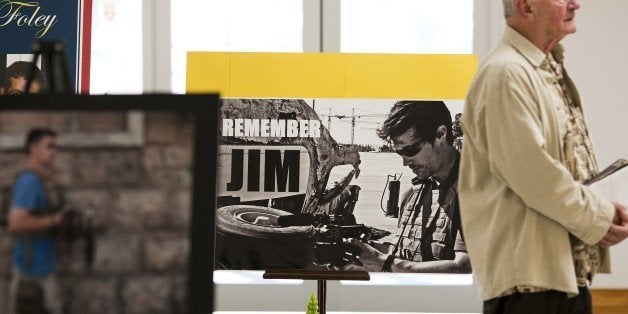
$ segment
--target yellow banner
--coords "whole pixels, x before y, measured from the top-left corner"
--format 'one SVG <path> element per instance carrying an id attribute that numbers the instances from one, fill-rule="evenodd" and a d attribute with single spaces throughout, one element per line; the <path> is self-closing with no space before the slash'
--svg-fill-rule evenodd
<path id="1" fill-rule="evenodd" d="M 244 97 L 267 98 L 392 98 L 431 99 L 464 99 L 477 65 L 477 57 L 473 55 L 371 54 L 319 53 L 230 53 L 208 52 L 187 52 L 187 93 L 219 92 L 222 97 L 235 98 Z"/>

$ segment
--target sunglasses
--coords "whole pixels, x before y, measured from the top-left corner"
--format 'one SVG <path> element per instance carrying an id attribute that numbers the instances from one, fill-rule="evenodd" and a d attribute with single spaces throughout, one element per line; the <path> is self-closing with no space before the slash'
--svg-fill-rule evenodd
<path id="1" fill-rule="evenodd" d="M 397 154 L 402 155 L 400 156 L 410 157 L 414 156 L 419 153 L 424 143 L 425 142 L 417 142 L 417 143 L 410 145 L 406 146 L 403 148 L 399 150 L 394 150 Z"/>

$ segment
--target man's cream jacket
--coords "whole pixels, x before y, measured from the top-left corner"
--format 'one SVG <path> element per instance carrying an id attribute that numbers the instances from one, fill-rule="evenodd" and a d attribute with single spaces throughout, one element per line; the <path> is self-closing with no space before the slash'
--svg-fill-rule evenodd
<path id="1" fill-rule="evenodd" d="M 568 170 L 563 165 L 562 145 L 558 129 L 556 111 L 548 88 L 549 84 L 541 71 L 542 64 L 548 61 L 545 54 L 514 29 L 507 26 L 503 38 L 491 52 L 475 77 L 469 92 L 462 119 L 464 138 L 459 184 L 460 209 L 464 235 L 474 274 L 481 296 L 485 300 L 496 297 L 508 289 L 517 286 L 534 286 L 578 294 L 569 233 L 589 244 L 596 244 L 609 229 L 614 213 L 612 204 L 591 192 L 587 187 L 575 182 Z M 608 272 L 610 268 L 608 250 L 601 250 L 601 271 Z"/>

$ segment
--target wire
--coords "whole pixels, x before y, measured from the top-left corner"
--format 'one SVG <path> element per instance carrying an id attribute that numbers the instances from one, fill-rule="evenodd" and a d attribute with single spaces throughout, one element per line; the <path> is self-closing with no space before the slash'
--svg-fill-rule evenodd
<path id="1" fill-rule="evenodd" d="M 386 210 L 383 207 L 383 200 L 391 175 L 387 175 L 387 178 L 386 183 L 381 195 L 380 202 L 380 208 L 384 214 L 387 214 Z"/>
<path id="2" fill-rule="evenodd" d="M 376 112 L 368 110 L 357 108 L 355 109 L 357 110 L 370 113 L 375 114 L 382 114 L 380 115 L 385 116 L 387 113 Z"/>
<path id="3" fill-rule="evenodd" d="M 398 181 L 400 180 L 403 173 L 397 173 L 393 175 L 387 175 L 387 180 L 380 199 L 380 208 L 384 214 L 387 214 L 386 210 L 383 207 L 383 200 L 386 190 L 388 186 L 390 177 L 394 177 L 393 178 L 394 181 Z M 396 176 L 399 175 L 399 177 Z"/>

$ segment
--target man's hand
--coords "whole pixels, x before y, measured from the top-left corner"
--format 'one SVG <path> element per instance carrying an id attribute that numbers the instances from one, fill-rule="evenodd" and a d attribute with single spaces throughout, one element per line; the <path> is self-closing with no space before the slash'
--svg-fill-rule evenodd
<path id="1" fill-rule="evenodd" d="M 53 214 L 49 216 L 50 218 L 52 228 L 53 227 L 60 226 L 64 219 L 64 213 L 65 215 L 66 211 L 62 211 Z"/>
<path id="2" fill-rule="evenodd" d="M 373 247 L 359 240 L 355 239 L 351 239 L 349 242 L 357 248 L 358 248 L 359 252 L 356 256 L 361 263 L 363 268 L 368 271 L 375 272 L 382 271 L 382 268 L 387 256 Z"/>
<path id="3" fill-rule="evenodd" d="M 615 207 L 616 213 L 615 218 L 608 231 L 602 240 L 597 244 L 600 246 L 606 248 L 617 244 L 621 242 L 628 237 L 628 211 L 622 204 L 616 203 L 612 203 Z"/>

